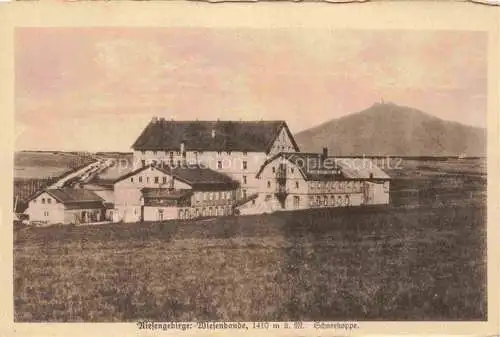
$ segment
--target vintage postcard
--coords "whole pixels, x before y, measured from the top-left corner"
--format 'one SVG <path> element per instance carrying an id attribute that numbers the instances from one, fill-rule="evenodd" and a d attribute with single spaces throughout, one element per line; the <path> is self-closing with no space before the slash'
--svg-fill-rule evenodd
<path id="1" fill-rule="evenodd" d="M 335 336 L 406 333 L 487 336 L 498 334 L 498 110 L 498 10 L 471 4 L 378 3 L 343 6 L 323 4 L 204 5 L 189 3 L 123 4 L 111 5 L 20 5 L 0 8 L 6 24 L 2 29 L 2 67 L 6 76 L 2 83 L 4 185 L 3 220 L 4 293 L 2 335 L 38 336 L 234 334 L 304 336 Z"/>

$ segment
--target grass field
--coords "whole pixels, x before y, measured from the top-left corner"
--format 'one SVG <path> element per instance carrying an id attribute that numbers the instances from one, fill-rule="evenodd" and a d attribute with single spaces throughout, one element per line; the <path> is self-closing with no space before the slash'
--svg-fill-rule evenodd
<path id="1" fill-rule="evenodd" d="M 80 153 L 58 152 L 23 151 L 14 153 L 14 179 L 43 179 L 60 176 L 76 168 L 89 164 L 94 161 L 93 156 Z"/>
<path id="2" fill-rule="evenodd" d="M 146 318 L 160 321 L 221 320 L 268 321 L 317 320 L 486 320 L 486 215 L 485 200 L 486 174 L 478 163 L 462 163 L 469 168 L 461 171 L 456 164 L 418 162 L 403 169 L 394 182 L 391 194 L 394 202 L 417 208 L 387 207 L 315 210 L 246 217 L 228 217 L 202 221 L 104 225 L 100 226 L 31 228 L 17 229 L 14 233 L 14 305 L 16 321 L 133 321 Z M 438 165 L 440 170 L 438 175 L 432 173 Z"/>
<path id="3" fill-rule="evenodd" d="M 133 321 L 140 318 L 160 320 L 269 320 L 273 321 L 294 320 L 479 320 L 486 319 L 485 209 L 473 207 L 387 211 L 383 209 L 354 212 L 331 210 L 237 218 L 225 218 L 203 222 L 75 227 L 34 228 L 15 232 L 15 321 Z"/>

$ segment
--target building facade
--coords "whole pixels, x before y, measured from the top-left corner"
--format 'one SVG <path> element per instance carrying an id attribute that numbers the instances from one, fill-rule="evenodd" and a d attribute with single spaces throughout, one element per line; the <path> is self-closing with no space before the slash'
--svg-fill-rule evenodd
<path id="1" fill-rule="evenodd" d="M 48 225 L 55 224 L 75 224 L 97 222 L 105 220 L 106 208 L 102 198 L 91 191 L 81 189 L 65 188 L 58 188 L 56 189 L 49 189 L 41 191 L 36 194 L 29 200 L 27 209 L 25 213 L 29 215 L 29 220 L 34 223 L 39 223 Z"/>
<path id="2" fill-rule="evenodd" d="M 167 166 L 199 165 L 227 175 L 239 182 L 241 187 L 238 196 L 244 198 L 259 190 L 256 175 L 263 163 L 270 157 L 280 152 L 298 152 L 299 149 L 285 121 L 175 121 L 163 119 L 153 118 L 132 146 L 134 153 L 134 168 L 144 167 L 148 165 Z"/>
<path id="3" fill-rule="evenodd" d="M 232 215 L 240 184 L 226 175 L 207 168 L 197 167 L 179 167 L 157 166 L 159 164 L 149 164 L 133 171 L 115 181 L 114 186 L 114 206 L 115 222 L 159 221 L 173 219 L 187 219 L 211 216 Z"/>
<path id="4" fill-rule="evenodd" d="M 294 210 L 325 207 L 341 207 L 380 204 L 389 204 L 390 177 L 370 160 L 358 158 L 338 158 L 328 157 L 326 148 L 323 153 L 280 153 L 269 159 L 263 164 L 261 170 L 257 173 L 256 178 L 259 182 L 258 197 L 247 202 L 241 202 L 238 206 L 239 214 L 251 214 L 268 213 L 283 210 Z"/>

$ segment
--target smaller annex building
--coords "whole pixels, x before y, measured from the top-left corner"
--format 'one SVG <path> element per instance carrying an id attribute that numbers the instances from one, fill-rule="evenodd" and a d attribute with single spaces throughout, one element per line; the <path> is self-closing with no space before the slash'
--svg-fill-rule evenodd
<path id="1" fill-rule="evenodd" d="M 390 177 L 370 160 L 363 158 L 339 158 L 329 157 L 327 149 L 323 149 L 323 153 L 279 153 L 265 162 L 257 174 L 257 178 L 260 183 L 258 195 L 238 203 L 237 209 L 240 214 L 258 214 L 284 210 L 293 210 L 326 207 L 341 207 L 380 204 L 389 204 Z"/>
<path id="2" fill-rule="evenodd" d="M 114 183 L 114 222 L 159 221 L 173 219 L 187 219 L 213 216 L 232 215 L 240 184 L 226 175 L 197 165 L 184 165 L 173 167 L 167 166 L 147 165 L 131 172 L 117 179 Z"/>
<path id="3" fill-rule="evenodd" d="M 72 224 L 96 222 L 105 220 L 106 208 L 103 199 L 93 192 L 88 190 L 66 187 L 64 188 L 48 189 L 40 191 L 30 198 L 28 202 L 28 207 L 25 213 L 28 214 L 30 222 L 37 222 L 49 225 L 52 224 Z"/>

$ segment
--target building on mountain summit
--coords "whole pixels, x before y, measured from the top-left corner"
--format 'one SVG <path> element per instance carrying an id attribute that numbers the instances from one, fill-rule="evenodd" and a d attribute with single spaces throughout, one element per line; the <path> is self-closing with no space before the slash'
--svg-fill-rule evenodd
<path id="1" fill-rule="evenodd" d="M 134 168 L 144 167 L 148 165 L 167 166 L 171 167 L 198 164 L 229 176 L 240 183 L 239 197 L 245 198 L 258 190 L 256 175 L 263 163 L 272 156 L 280 152 L 298 152 L 299 149 L 285 121 L 177 121 L 154 117 L 132 146 L 134 153 Z"/>

